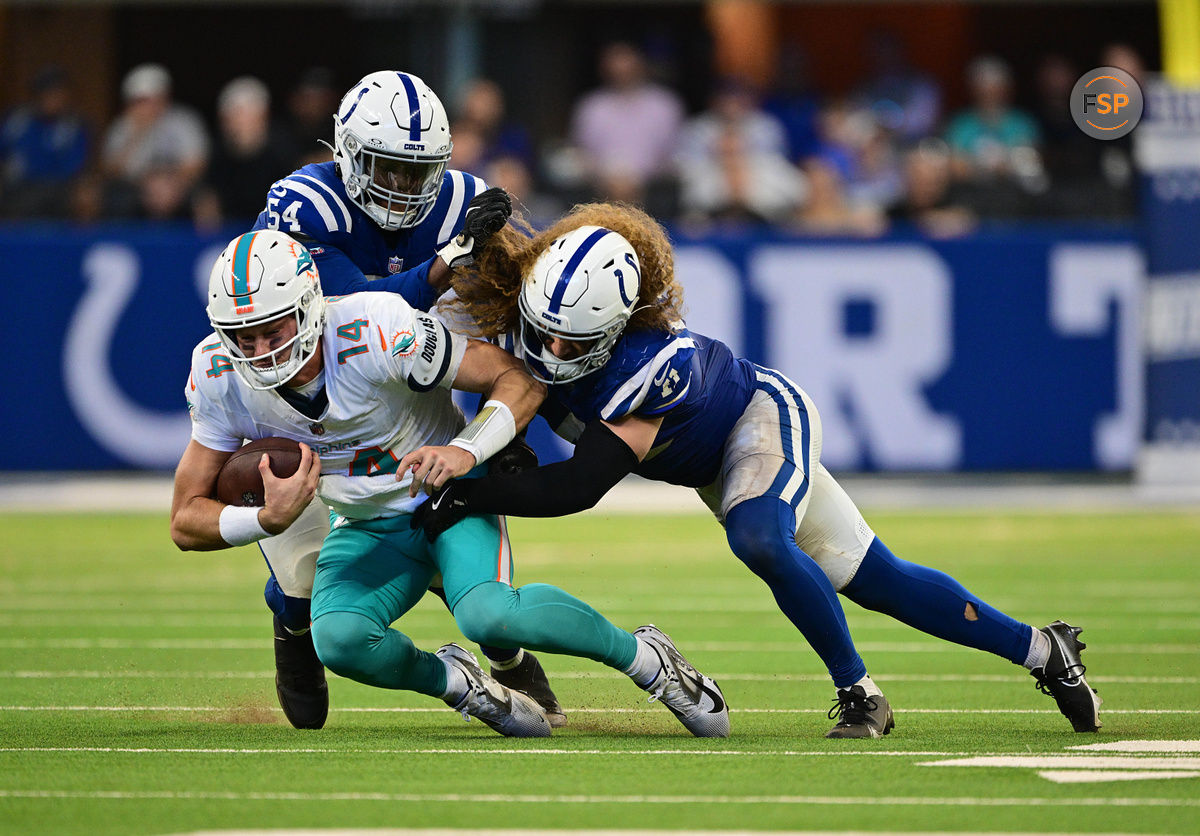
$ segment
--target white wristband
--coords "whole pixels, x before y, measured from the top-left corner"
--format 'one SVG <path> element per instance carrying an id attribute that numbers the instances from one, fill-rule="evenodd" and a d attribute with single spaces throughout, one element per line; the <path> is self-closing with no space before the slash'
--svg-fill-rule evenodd
<path id="1" fill-rule="evenodd" d="M 499 400 L 489 400 L 483 406 L 477 415 L 449 445 L 458 447 L 473 454 L 478 465 L 504 448 L 516 435 L 515 420 L 508 405 Z"/>
<path id="2" fill-rule="evenodd" d="M 238 546 L 250 544 L 271 536 L 261 525 L 258 518 L 259 507 L 244 507 L 227 505 L 222 509 L 219 519 L 220 537 L 231 546 Z"/>

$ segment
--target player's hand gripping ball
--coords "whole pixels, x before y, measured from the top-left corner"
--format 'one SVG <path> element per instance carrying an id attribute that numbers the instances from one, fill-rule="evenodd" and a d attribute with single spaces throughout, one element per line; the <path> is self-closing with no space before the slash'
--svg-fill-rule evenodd
<path id="1" fill-rule="evenodd" d="M 216 487 L 216 498 L 223 503 L 236 506 L 259 507 L 265 505 L 264 486 L 258 466 L 262 453 L 268 453 L 272 472 L 277 478 L 286 478 L 295 474 L 302 459 L 299 443 L 290 439 L 278 437 L 268 437 L 250 442 L 233 453 L 223 466 L 218 475 Z"/>

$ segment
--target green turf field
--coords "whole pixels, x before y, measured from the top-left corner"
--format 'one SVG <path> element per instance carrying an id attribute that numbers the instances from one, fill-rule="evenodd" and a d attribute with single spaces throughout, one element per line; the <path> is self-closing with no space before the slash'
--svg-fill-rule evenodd
<path id="1" fill-rule="evenodd" d="M 952 646 L 846 603 L 858 647 L 896 709 L 897 730 L 877 741 L 825 741 L 832 689 L 817 658 L 776 610 L 769 593 L 728 553 L 717 525 L 705 516 L 622 516 L 510 522 L 520 581 L 550 581 L 580 595 L 627 629 L 652 620 L 668 631 L 696 665 L 719 680 L 732 708 L 733 734 L 728 740 L 696 740 L 630 682 L 590 662 L 542 656 L 571 723 L 549 740 L 508 740 L 426 698 L 331 679 L 333 710 L 325 730 L 299 733 L 284 722 L 273 693 L 270 619 L 259 594 L 266 573 L 256 548 L 183 555 L 169 543 L 164 515 L 0 515 L 0 831 L 7 833 L 162 833 L 221 828 L 409 827 L 418 828 L 941 831 L 1200 834 L 1200 513 L 915 513 L 867 515 L 897 555 L 948 570 L 990 603 L 1039 626 L 1059 616 L 1085 628 L 1087 674 L 1105 700 L 1101 734 L 1077 736 L 1024 670 L 998 658 Z M 440 603 L 426 600 L 400 624 L 425 649 L 461 638 Z M 1159 752 L 1143 741 L 1184 741 Z"/>

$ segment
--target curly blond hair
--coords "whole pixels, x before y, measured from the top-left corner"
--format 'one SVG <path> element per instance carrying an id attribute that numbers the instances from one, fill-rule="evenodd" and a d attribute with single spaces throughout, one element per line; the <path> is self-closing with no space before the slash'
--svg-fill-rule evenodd
<path id="1" fill-rule="evenodd" d="M 640 304 L 631 317 L 625 329 L 673 331 L 682 317 L 683 292 L 675 277 L 672 249 L 665 230 L 651 217 L 639 209 L 622 204 L 596 203 L 578 205 L 550 227 L 536 234 L 520 215 L 515 215 L 508 225 L 492 236 L 477 255 L 475 265 L 457 272 L 451 281 L 457 297 L 443 305 L 453 318 L 462 322 L 478 336 L 489 338 L 511 331 L 519 321 L 518 300 L 521 288 L 535 262 L 554 240 L 580 227 L 594 225 L 617 232 L 631 244 L 640 261 L 641 279 L 639 294 Z"/>

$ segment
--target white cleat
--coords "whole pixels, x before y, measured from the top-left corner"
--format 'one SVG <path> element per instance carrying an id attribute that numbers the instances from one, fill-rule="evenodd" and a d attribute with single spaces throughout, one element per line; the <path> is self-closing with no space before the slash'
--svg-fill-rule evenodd
<path id="1" fill-rule="evenodd" d="M 483 672 L 473 654 L 454 642 L 439 648 L 437 656 L 462 671 L 466 677 L 469 686 L 466 695 L 457 703 L 446 701 L 454 710 L 460 712 L 466 720 L 475 717 L 500 734 L 515 737 L 550 737 L 551 727 L 543 711 L 535 701 L 526 695 L 503 686 Z"/>
<path id="2" fill-rule="evenodd" d="M 677 649 L 670 637 L 653 625 L 647 625 L 637 629 L 633 634 L 648 643 L 660 658 L 661 670 L 657 678 L 643 689 L 651 694 L 650 701 L 661 701 L 693 735 L 700 737 L 728 737 L 730 730 L 728 708 L 720 688 L 714 680 L 698 672 Z"/>

